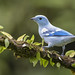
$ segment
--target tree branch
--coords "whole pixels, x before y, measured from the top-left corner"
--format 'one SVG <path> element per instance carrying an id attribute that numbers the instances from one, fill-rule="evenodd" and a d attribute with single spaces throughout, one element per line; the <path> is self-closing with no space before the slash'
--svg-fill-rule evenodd
<path id="1" fill-rule="evenodd" d="M 41 57 L 49 61 L 50 61 L 50 58 L 47 56 L 50 55 L 50 57 L 51 57 L 53 62 L 56 63 L 58 62 L 63 66 L 74 71 L 75 71 L 75 66 L 72 66 L 72 64 L 75 64 L 75 59 L 73 58 L 72 58 L 65 56 L 61 56 L 55 52 L 53 51 L 49 51 L 45 50 L 47 51 L 41 51 L 43 50 L 39 48 L 41 47 L 34 45 L 26 43 L 28 42 L 18 41 L 14 39 L 10 39 L 8 38 L 8 39 L 10 43 L 8 49 L 14 50 L 12 51 L 14 52 L 16 57 L 18 56 L 28 58 L 37 56 L 36 55 L 37 51 L 39 51 L 41 55 Z M 8 37 L 2 36 L 0 36 L 0 44 L 1 46 L 5 46 L 4 40 L 6 40 L 4 39 Z"/>

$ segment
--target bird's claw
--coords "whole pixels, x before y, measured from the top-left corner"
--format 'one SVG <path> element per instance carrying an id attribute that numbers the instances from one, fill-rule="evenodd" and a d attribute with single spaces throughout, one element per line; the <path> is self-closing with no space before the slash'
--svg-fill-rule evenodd
<path id="1" fill-rule="evenodd" d="M 64 56 L 63 52 L 61 55 L 62 56 Z"/>
<path id="2" fill-rule="evenodd" d="M 41 47 L 41 51 L 45 51 L 45 48 L 43 47 Z"/>

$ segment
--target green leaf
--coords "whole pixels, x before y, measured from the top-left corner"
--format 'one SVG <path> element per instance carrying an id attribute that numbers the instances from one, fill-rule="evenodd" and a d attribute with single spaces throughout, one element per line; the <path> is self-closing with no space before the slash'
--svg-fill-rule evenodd
<path id="1" fill-rule="evenodd" d="M 9 45 L 9 41 L 7 37 L 5 40 L 5 47 L 7 48 Z"/>
<path id="2" fill-rule="evenodd" d="M 40 65 L 42 66 L 43 64 L 43 67 L 47 67 L 47 66 L 49 62 L 49 61 L 46 60 L 42 58 L 40 58 Z"/>
<path id="3" fill-rule="evenodd" d="M 72 66 L 73 67 L 75 68 L 75 63 L 73 63 Z"/>
<path id="4" fill-rule="evenodd" d="M 29 40 L 25 41 L 30 44 L 31 44 L 32 40 L 27 39 Z"/>
<path id="5" fill-rule="evenodd" d="M 24 34 L 18 38 L 17 41 L 23 41 L 24 38 L 26 34 Z"/>
<path id="6" fill-rule="evenodd" d="M 75 51 L 73 52 L 68 56 L 73 57 L 75 56 Z"/>
<path id="7" fill-rule="evenodd" d="M 43 58 L 40 58 L 40 64 L 42 67 L 43 63 Z"/>
<path id="8" fill-rule="evenodd" d="M 35 67 L 38 62 L 38 59 L 34 57 L 35 58 L 31 58 L 29 59 L 31 64 L 32 63 L 33 63 L 33 67 Z"/>
<path id="9" fill-rule="evenodd" d="M 4 27 L 0 25 L 0 29 L 3 29 Z"/>
<path id="10" fill-rule="evenodd" d="M 0 53 L 2 53 L 6 48 L 4 46 L 0 46 Z"/>
<path id="11" fill-rule="evenodd" d="M 75 55 L 75 51 L 73 50 L 69 50 L 71 51 L 67 51 L 65 55 L 70 57 L 74 57 Z"/>
<path id="12" fill-rule="evenodd" d="M 26 41 L 29 36 L 27 34 L 24 38 L 24 41 Z"/>
<path id="13" fill-rule="evenodd" d="M 10 39 L 14 38 L 8 33 L 3 31 L 0 31 L 2 34 L 6 36 Z"/>
<path id="14" fill-rule="evenodd" d="M 31 40 L 31 43 L 33 43 L 35 38 L 33 34 L 30 40 Z"/>
<path id="15" fill-rule="evenodd" d="M 44 44 L 44 39 L 42 39 L 42 47 Z"/>
<path id="16" fill-rule="evenodd" d="M 35 38 L 33 34 L 30 40 L 28 39 L 26 42 L 30 44 L 32 44 L 34 42 L 34 38 Z"/>
<path id="17" fill-rule="evenodd" d="M 36 57 L 39 61 L 40 59 L 40 52 L 37 52 Z"/>
<path id="18" fill-rule="evenodd" d="M 37 45 L 42 45 L 40 44 L 42 43 L 36 42 L 32 44 L 39 46 Z"/>
<path id="19" fill-rule="evenodd" d="M 74 50 L 71 50 L 67 51 L 65 55 L 67 56 L 71 54 L 73 51 L 74 53 Z"/>
<path id="20" fill-rule="evenodd" d="M 51 58 L 49 54 L 46 55 L 50 58 Z"/>
<path id="21" fill-rule="evenodd" d="M 42 59 L 43 61 L 43 67 L 47 67 L 48 63 L 49 63 L 48 60 Z"/>
<path id="22" fill-rule="evenodd" d="M 54 66 L 55 64 L 52 60 L 52 58 L 50 58 L 50 62 L 51 66 Z"/>
<path id="23" fill-rule="evenodd" d="M 57 61 L 56 65 L 59 69 L 61 65 L 59 62 L 58 63 Z"/>
<path id="24" fill-rule="evenodd" d="M 18 58 L 18 59 L 22 57 L 18 55 L 15 57 Z"/>

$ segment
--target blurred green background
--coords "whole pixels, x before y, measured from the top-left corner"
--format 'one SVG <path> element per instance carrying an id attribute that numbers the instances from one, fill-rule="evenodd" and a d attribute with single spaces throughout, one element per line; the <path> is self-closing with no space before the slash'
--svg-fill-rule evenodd
<path id="1" fill-rule="evenodd" d="M 29 35 L 30 36 L 34 34 L 36 39 L 34 40 L 40 42 L 41 42 L 41 39 L 38 33 L 38 28 L 36 23 L 30 20 L 30 18 L 34 16 L 39 14 L 47 16 L 51 23 L 56 26 L 60 27 L 74 34 L 75 34 L 75 0 L 0 0 L 0 24 L 4 26 L 4 31 L 8 32 L 9 33 L 16 39 L 21 35 L 25 33 Z M 47 68 L 42 67 L 38 63 L 35 68 L 32 65 L 29 61 L 29 60 L 24 58 L 20 59 L 16 59 L 15 55 L 14 57 L 13 54 L 13 53 L 14 52 L 6 50 L 8 51 L 4 51 L 1 55 L 0 53 L 0 75 L 71 75 L 71 74 L 70 70 L 63 68 L 63 67 L 59 69 L 59 68 L 53 67 L 52 68 L 49 64 Z"/>

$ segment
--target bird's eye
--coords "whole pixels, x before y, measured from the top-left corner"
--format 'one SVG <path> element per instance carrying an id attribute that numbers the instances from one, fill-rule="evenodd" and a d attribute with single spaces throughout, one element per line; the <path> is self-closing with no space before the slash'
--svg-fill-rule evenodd
<path id="1" fill-rule="evenodd" d="M 39 20 L 42 20 L 42 18 L 39 18 Z"/>

